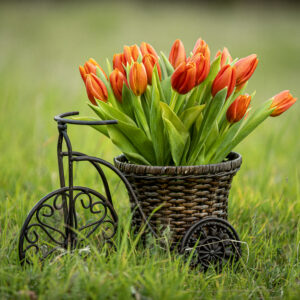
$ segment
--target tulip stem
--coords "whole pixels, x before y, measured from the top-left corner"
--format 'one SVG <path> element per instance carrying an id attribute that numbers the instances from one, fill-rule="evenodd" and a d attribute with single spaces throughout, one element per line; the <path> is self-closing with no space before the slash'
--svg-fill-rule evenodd
<path id="1" fill-rule="evenodd" d="M 172 89 L 172 94 L 170 104 L 170 108 L 174 111 L 176 104 L 179 94 L 173 90 Z"/>
<path id="2" fill-rule="evenodd" d="M 222 143 L 221 147 L 217 149 L 215 156 L 213 158 L 215 162 L 218 162 L 225 158 L 228 154 L 229 153 L 246 137 L 259 125 L 266 119 L 269 117 L 272 112 L 272 110 L 270 110 L 270 105 L 271 101 L 269 100 L 263 104 L 261 108 L 255 111 L 252 116 L 247 119 L 244 124 L 238 132 L 231 138 L 233 139 L 228 140 L 224 143 Z M 239 124 L 241 123 L 237 123 L 235 124 Z"/>
<path id="3" fill-rule="evenodd" d="M 145 114 L 141 101 L 141 97 L 139 96 L 135 97 L 137 98 L 136 105 L 134 105 L 134 109 L 135 117 L 139 127 L 144 130 L 148 138 L 151 140 L 151 136 L 149 127 L 146 119 Z"/>
<path id="4" fill-rule="evenodd" d="M 226 114 L 229 107 L 233 102 L 236 99 L 235 94 L 234 92 L 225 102 L 221 111 L 221 112 L 218 117 L 217 120 L 217 121 L 220 129 L 224 123 L 224 122 L 226 118 Z"/>

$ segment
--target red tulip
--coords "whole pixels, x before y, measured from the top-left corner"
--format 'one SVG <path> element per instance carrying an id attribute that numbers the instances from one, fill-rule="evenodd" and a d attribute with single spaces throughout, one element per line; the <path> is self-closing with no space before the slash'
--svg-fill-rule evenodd
<path id="1" fill-rule="evenodd" d="M 221 55 L 221 60 L 220 64 L 221 68 L 227 64 L 225 63 L 229 64 L 233 61 L 231 56 L 227 48 L 225 47 L 224 46 L 222 53 L 220 50 L 217 52 L 215 57 L 217 58 L 218 57 Z"/>
<path id="2" fill-rule="evenodd" d="M 134 45 L 130 46 L 124 46 L 124 50 L 123 55 L 124 53 L 125 67 L 127 63 L 130 65 L 131 65 L 132 61 L 136 62 L 138 58 L 141 53 L 139 47 L 137 45 Z"/>
<path id="3" fill-rule="evenodd" d="M 225 66 L 221 68 L 221 69 L 214 80 L 212 85 L 212 89 L 211 91 L 213 96 L 215 96 L 218 92 L 226 87 L 227 87 L 227 94 L 226 99 L 231 95 L 233 91 L 236 84 L 236 68 L 229 65 L 225 65 Z"/>
<path id="4" fill-rule="evenodd" d="M 188 59 L 188 61 L 194 62 L 196 66 L 196 78 L 195 85 L 198 85 L 205 80 L 209 73 L 210 67 L 210 63 L 208 59 L 204 57 L 202 53 L 198 53 L 191 58 L 192 59 Z"/>
<path id="5" fill-rule="evenodd" d="M 146 70 L 143 64 L 137 63 L 139 62 L 134 62 L 132 66 L 131 67 L 129 75 L 129 81 L 131 89 L 135 95 L 139 96 L 143 94 L 145 91 L 147 87 L 147 75 Z"/>
<path id="6" fill-rule="evenodd" d="M 87 74 L 92 74 L 96 75 L 96 67 L 100 67 L 99 68 L 105 76 L 108 80 L 108 78 L 104 71 L 100 66 L 94 59 L 90 58 L 86 63 L 85 61 L 84 67 L 80 66 L 79 65 L 79 70 L 82 78 L 85 83 Z"/>
<path id="7" fill-rule="evenodd" d="M 123 74 L 124 75 L 126 76 L 126 72 L 124 68 L 125 63 L 126 64 L 125 60 L 124 55 L 123 53 L 117 53 L 119 54 L 114 54 L 113 59 L 113 69 L 117 69 L 121 71 Z"/>
<path id="8" fill-rule="evenodd" d="M 232 123 L 239 122 L 245 115 L 250 104 L 251 98 L 252 97 L 247 94 L 245 95 L 241 95 L 237 97 L 229 107 L 227 111 L 226 115 L 228 122 Z"/>
<path id="9" fill-rule="evenodd" d="M 146 54 L 143 58 L 143 63 L 146 70 L 148 83 L 150 86 L 152 83 L 152 79 L 153 69 L 156 64 L 157 68 L 160 81 L 161 79 L 161 69 L 157 59 L 153 55 L 149 54 Z"/>
<path id="10" fill-rule="evenodd" d="M 237 78 L 236 83 L 237 86 L 241 85 L 247 82 L 252 75 L 256 68 L 258 63 L 257 55 L 256 54 L 252 54 L 252 55 L 246 57 L 239 60 L 235 63 L 236 71 Z"/>
<path id="11" fill-rule="evenodd" d="M 88 97 L 92 104 L 96 105 L 97 104 L 95 100 L 95 98 L 105 102 L 107 101 L 108 93 L 105 85 L 95 74 L 91 73 L 86 75 L 86 81 L 85 81 L 87 93 Z"/>
<path id="12" fill-rule="evenodd" d="M 198 53 L 202 53 L 204 57 L 208 59 L 209 63 L 210 61 L 210 51 L 208 46 L 205 41 L 200 38 L 196 41 L 196 43 L 193 50 L 193 55 L 196 55 Z"/>
<path id="13" fill-rule="evenodd" d="M 109 78 L 110 78 L 110 83 L 115 96 L 121 103 L 122 101 L 122 91 L 124 83 L 128 86 L 128 83 L 126 78 L 122 72 L 118 69 L 114 69 Z"/>
<path id="14" fill-rule="evenodd" d="M 178 39 L 174 42 L 169 55 L 169 60 L 175 70 L 182 62 L 186 62 L 186 54 L 183 43 Z"/>
<path id="15" fill-rule="evenodd" d="M 270 108 L 275 108 L 275 109 L 271 114 L 272 117 L 274 117 L 278 116 L 284 112 L 292 106 L 297 100 L 297 98 L 295 98 L 290 94 L 289 90 L 284 90 L 286 91 L 283 91 L 273 97 L 273 100 L 271 105 Z"/>
<path id="16" fill-rule="evenodd" d="M 150 54 L 154 56 L 157 60 L 158 58 L 158 56 L 155 50 L 150 44 L 143 42 L 142 41 L 140 48 L 142 55 L 143 56 L 147 55 L 145 54 Z"/>
<path id="17" fill-rule="evenodd" d="M 185 94 L 189 92 L 194 86 L 195 88 L 196 72 L 196 66 L 195 62 L 187 62 L 189 63 L 182 62 L 175 70 L 173 74 L 172 73 L 171 82 L 172 88 L 176 91 L 181 94 Z"/>

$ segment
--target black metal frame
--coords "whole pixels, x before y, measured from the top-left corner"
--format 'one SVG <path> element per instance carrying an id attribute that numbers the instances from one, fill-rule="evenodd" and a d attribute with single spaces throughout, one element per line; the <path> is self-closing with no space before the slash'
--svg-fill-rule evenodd
<path id="1" fill-rule="evenodd" d="M 67 133 L 67 124 L 82 125 L 110 125 L 117 124 L 117 120 L 95 121 L 85 121 L 69 119 L 67 117 L 78 115 L 80 112 L 70 112 L 58 115 L 54 118 L 58 125 L 59 137 L 58 135 L 57 152 L 58 165 L 60 184 L 60 189 L 52 192 L 40 200 L 33 208 L 28 215 L 20 232 L 19 247 L 19 258 L 22 264 L 25 262 L 30 263 L 30 259 L 26 258 L 26 254 L 29 249 L 34 248 L 36 254 L 42 251 L 39 241 L 40 233 L 47 234 L 53 245 L 45 245 L 48 249 L 42 253 L 40 257 L 43 260 L 58 249 L 73 250 L 77 248 L 80 243 L 85 238 L 89 238 L 103 223 L 106 227 L 109 224 L 113 226 L 112 234 L 102 233 L 103 241 L 112 245 L 112 237 L 115 235 L 118 221 L 118 217 L 114 209 L 109 186 L 107 179 L 102 169 L 102 165 L 113 171 L 121 179 L 125 186 L 130 197 L 136 202 L 138 210 L 152 233 L 155 234 L 141 208 L 134 192 L 129 182 L 120 171 L 107 161 L 96 157 L 89 156 L 83 153 L 72 150 L 72 145 Z M 83 161 L 88 161 L 97 171 L 102 181 L 105 192 L 105 196 L 96 191 L 86 187 L 78 186 L 74 186 L 73 167 L 74 162 L 80 162 Z M 99 219 L 92 223 L 79 227 L 78 225 L 76 203 L 79 199 L 83 209 L 88 209 L 91 214 L 99 214 Z M 47 224 L 47 220 L 53 219 L 56 211 L 61 211 L 63 216 L 63 229 L 61 230 L 51 225 Z M 66 180 L 63 160 L 67 156 L 68 176 L 68 185 L 66 185 Z M 83 238 L 81 232 L 86 231 L 86 229 L 90 229 Z M 68 150 L 63 152 L 63 146 L 64 142 Z M 93 201 L 94 197 L 98 201 Z M 97 209 L 100 205 L 102 209 Z"/>
<path id="2" fill-rule="evenodd" d="M 80 125 L 110 125 L 117 124 L 117 120 L 95 121 L 84 121 L 66 118 L 80 114 L 77 112 L 70 112 L 58 115 L 54 118 L 57 123 L 59 133 L 57 147 L 57 155 L 60 184 L 60 188 L 48 194 L 39 201 L 29 213 L 20 232 L 19 243 L 19 257 L 21 264 L 32 262 L 29 253 L 32 248 L 35 255 L 38 253 L 41 261 L 57 251 L 72 251 L 82 247 L 85 241 L 97 231 L 103 245 L 115 246 L 112 239 L 115 235 L 118 223 L 118 216 L 114 209 L 108 181 L 101 167 L 107 167 L 117 175 L 125 185 L 129 196 L 135 202 L 136 207 L 149 231 L 156 237 L 158 237 L 148 221 L 128 180 L 117 168 L 105 160 L 72 150 L 72 145 L 67 133 L 67 124 Z M 241 255 L 240 240 L 235 230 L 228 222 L 218 218 L 210 217 L 193 224 L 186 233 L 180 245 L 180 252 L 191 259 L 190 265 L 194 267 L 200 265 L 204 271 L 211 263 L 215 265 L 221 270 L 223 264 L 229 261 L 237 261 Z M 74 185 L 73 162 L 81 162 L 86 160 L 96 169 L 103 183 L 105 195 L 86 187 Z M 83 209 L 89 216 L 94 216 L 92 221 L 79 225 L 79 209 Z M 68 181 L 67 186 L 63 159 L 67 157 Z M 58 220 L 63 223 L 59 229 L 59 223 L 49 223 Z M 44 236 L 49 240 L 45 242 L 40 235 Z M 68 151 L 62 151 L 64 143 Z"/>

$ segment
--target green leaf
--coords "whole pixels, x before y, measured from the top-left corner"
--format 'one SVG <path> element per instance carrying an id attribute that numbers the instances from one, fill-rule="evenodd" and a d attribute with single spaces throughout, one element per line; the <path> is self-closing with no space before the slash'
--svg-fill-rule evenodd
<path id="1" fill-rule="evenodd" d="M 133 110 L 134 101 L 135 97 L 127 85 L 124 82 L 122 90 L 122 102 L 123 110 L 127 116 L 128 115 L 132 120 L 135 120 L 135 118 Z"/>
<path id="2" fill-rule="evenodd" d="M 163 88 L 162 87 L 161 80 L 160 80 L 156 64 L 153 69 L 152 80 L 152 85 L 154 84 L 156 84 L 157 87 L 160 95 L 160 100 L 164 102 L 166 102 L 166 100 Z M 155 80 L 155 83 L 154 82 Z"/>
<path id="3" fill-rule="evenodd" d="M 196 120 L 193 126 L 192 125 L 192 129 L 191 142 L 189 152 L 191 153 L 198 141 L 198 137 L 200 136 L 200 129 L 203 119 L 203 114 L 202 112 Z"/>
<path id="4" fill-rule="evenodd" d="M 209 151 L 211 147 L 216 141 L 220 139 L 219 132 L 218 122 L 217 124 L 216 120 L 213 124 L 212 129 L 210 133 L 207 138 L 205 145 L 207 150 Z"/>
<path id="5" fill-rule="evenodd" d="M 153 80 L 151 100 L 150 119 L 150 123 L 149 121 L 153 145 L 155 153 L 156 161 L 156 165 L 163 165 L 167 164 L 169 159 L 168 142 L 166 134 L 162 117 L 162 111 L 160 105 L 160 96 L 159 92 L 155 78 L 157 75 L 153 73 Z"/>
<path id="6" fill-rule="evenodd" d="M 197 102 L 200 104 L 206 104 L 210 103 L 210 102 L 212 98 L 211 89 L 213 81 L 211 81 L 203 85 L 202 84 L 198 87 L 201 88 L 200 95 L 198 97 Z"/>
<path id="7" fill-rule="evenodd" d="M 97 114 L 98 115 L 103 119 L 103 117 L 112 116 L 113 119 L 127 123 L 133 126 L 136 126 L 136 123 L 128 116 L 114 107 L 109 105 L 110 104 L 101 101 L 100 103 L 99 101 L 99 106 L 97 107 L 94 106 L 89 103 L 88 104 Z"/>
<path id="8" fill-rule="evenodd" d="M 148 88 L 150 87 L 147 87 L 147 92 L 140 96 L 141 100 L 141 102 L 144 114 L 147 124 L 151 123 L 150 122 L 150 115 L 151 101 L 151 97 L 148 92 Z"/>
<path id="9" fill-rule="evenodd" d="M 218 56 L 212 63 L 210 67 L 210 71 L 207 77 L 202 84 L 204 85 L 211 81 L 213 81 L 218 73 L 220 69 L 220 66 L 221 56 Z"/>
<path id="10" fill-rule="evenodd" d="M 137 150 L 129 140 L 127 136 L 124 134 L 118 129 L 117 130 L 117 125 L 111 125 L 113 126 L 108 126 L 108 131 L 110 138 L 115 145 L 123 152 L 129 161 L 134 163 L 139 164 L 151 165 L 144 157 L 139 154 Z"/>
<path id="11" fill-rule="evenodd" d="M 136 153 L 142 156 L 149 162 L 152 164 L 154 163 L 155 157 L 154 151 L 152 143 L 145 134 L 144 131 L 137 127 L 134 121 L 127 116 L 123 113 L 103 102 L 100 107 L 96 107 L 91 105 L 90 106 L 97 114 L 104 115 L 106 119 L 114 119 L 118 121 L 118 124 L 113 126 L 119 131 L 126 136 L 126 137 L 132 144 L 136 150 Z"/>
<path id="12" fill-rule="evenodd" d="M 186 104 L 185 105 L 184 110 L 188 109 L 189 108 L 194 106 L 198 99 L 197 99 L 199 94 L 199 90 L 200 86 L 199 86 L 195 88 L 194 88 L 190 94 L 188 95 Z"/>
<path id="13" fill-rule="evenodd" d="M 180 165 L 181 161 L 183 157 L 185 148 L 187 143 L 189 143 L 189 132 L 186 128 L 182 122 L 178 117 L 170 108 L 166 103 L 160 102 L 160 104 L 162 111 L 162 116 L 167 132 L 169 142 L 171 151 L 172 157 L 176 166 Z"/>
<path id="14" fill-rule="evenodd" d="M 109 58 L 106 58 L 106 62 L 108 73 L 109 74 L 111 74 L 113 70 L 113 69 L 109 60 L 107 59 Z"/>
<path id="15" fill-rule="evenodd" d="M 270 109 L 270 106 L 272 102 L 272 99 L 271 99 L 267 101 L 247 119 L 241 128 L 231 142 L 223 145 L 222 146 L 217 153 L 214 159 L 217 161 L 221 161 L 223 159 L 245 138 L 259 125 L 267 118 L 268 118 L 273 111 L 275 109 Z"/>
<path id="16" fill-rule="evenodd" d="M 195 122 L 200 116 L 205 106 L 206 105 L 197 105 L 184 110 L 179 116 L 180 119 L 183 123 L 187 130 L 190 130 L 192 126 Z"/>
<path id="17" fill-rule="evenodd" d="M 190 164 L 194 164 L 197 160 L 197 158 L 201 151 L 203 146 L 213 127 L 213 124 L 217 118 L 221 110 L 227 95 L 227 88 L 222 89 L 224 90 L 219 91 L 205 109 L 204 116 L 199 132 L 199 135 L 196 142 L 190 152 L 190 156 L 188 162 Z"/>
<path id="18" fill-rule="evenodd" d="M 171 76 L 168 77 L 161 81 L 161 86 L 164 96 L 164 97 L 166 99 L 162 100 L 168 104 L 170 103 L 172 93 L 171 80 Z"/>
<path id="19" fill-rule="evenodd" d="M 184 106 L 184 105 L 186 98 L 187 95 L 185 94 L 186 95 L 179 94 L 179 96 L 177 97 L 174 109 L 174 112 L 178 115 L 183 110 Z"/>
<path id="20" fill-rule="evenodd" d="M 134 105 L 133 108 L 136 121 L 138 127 L 142 129 L 150 140 L 151 140 L 151 136 L 149 126 L 147 120 L 147 111 L 146 113 L 142 104 L 147 105 L 147 103 L 142 103 L 142 101 L 141 96 L 136 96 L 134 101 Z"/>
<path id="21" fill-rule="evenodd" d="M 206 163 L 217 163 L 223 160 L 225 157 L 215 160 L 217 159 L 213 158 L 218 156 L 218 153 L 222 153 L 222 149 L 226 149 L 232 142 L 233 139 L 239 130 L 243 123 L 244 119 L 236 123 L 230 125 L 229 129 L 224 131 L 222 135 L 218 138 L 208 151 L 206 159 Z"/>
<path id="22" fill-rule="evenodd" d="M 201 135 L 203 142 L 204 142 L 206 138 L 209 134 L 213 126 L 214 121 L 216 120 L 224 104 L 226 98 L 227 92 L 227 88 L 224 88 L 224 89 L 218 92 L 214 98 L 213 98 L 208 107 L 205 111 L 203 122 L 202 121 L 200 132 L 201 130 Z"/>
<path id="23" fill-rule="evenodd" d="M 169 61 L 165 54 L 161 51 L 160 54 L 161 52 L 162 59 L 164 63 L 166 70 L 168 76 L 171 76 L 173 74 L 174 70 L 173 66 L 172 65 Z"/>
<path id="24" fill-rule="evenodd" d="M 142 63 L 143 57 L 141 53 L 140 53 L 137 59 L 138 64 L 139 63 Z"/>

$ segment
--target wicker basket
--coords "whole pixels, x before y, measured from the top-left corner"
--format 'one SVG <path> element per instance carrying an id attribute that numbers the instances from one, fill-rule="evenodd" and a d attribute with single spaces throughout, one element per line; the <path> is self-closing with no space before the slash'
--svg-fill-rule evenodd
<path id="1" fill-rule="evenodd" d="M 119 156 L 114 159 L 115 166 L 124 174 L 131 184 L 136 194 L 142 208 L 146 216 L 149 217 L 157 206 L 163 206 L 151 216 L 150 223 L 155 231 L 161 230 L 167 226 L 170 226 L 173 244 L 179 241 L 192 224 L 207 216 L 213 216 L 227 219 L 228 199 L 232 179 L 241 166 L 242 158 L 238 153 L 231 152 L 228 156 L 226 161 L 217 164 L 194 166 L 182 166 L 178 167 L 170 166 L 150 166 L 130 164 L 124 155 Z M 140 227 L 142 222 L 141 216 L 135 208 L 135 204 L 131 199 L 131 207 L 134 211 L 132 222 L 132 226 Z"/>

